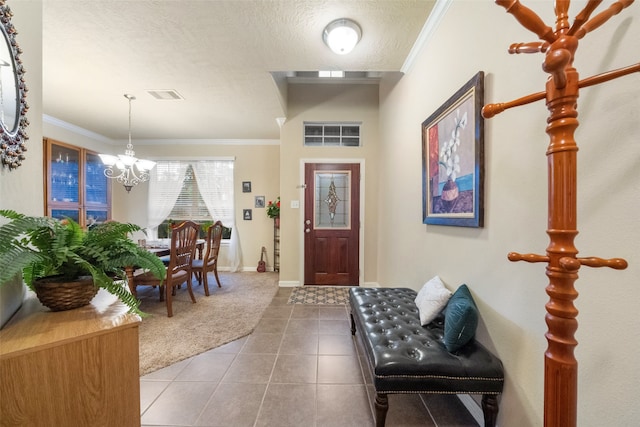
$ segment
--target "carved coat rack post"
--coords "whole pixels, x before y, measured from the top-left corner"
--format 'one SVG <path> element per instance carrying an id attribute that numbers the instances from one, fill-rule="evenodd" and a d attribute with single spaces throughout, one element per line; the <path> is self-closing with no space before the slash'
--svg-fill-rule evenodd
<path id="1" fill-rule="evenodd" d="M 577 101 L 579 89 L 640 71 L 640 63 L 626 68 L 606 73 L 580 81 L 573 63 L 579 40 L 631 4 L 635 0 L 618 0 L 593 18 L 589 18 L 603 0 L 589 0 L 570 26 L 568 14 L 570 0 L 556 0 L 554 4 L 556 19 L 555 30 L 545 24 L 537 14 L 521 4 L 519 0 L 495 0 L 496 4 L 505 8 L 522 26 L 536 34 L 543 41 L 511 44 L 508 53 L 546 53 L 542 69 L 549 74 L 545 92 L 536 93 L 507 103 L 485 105 L 482 115 L 488 119 L 508 108 L 526 104 L 545 98 L 549 113 L 546 130 L 550 140 L 546 154 L 548 159 L 548 234 L 550 241 L 545 255 L 510 253 L 507 258 L 512 261 L 547 262 L 546 274 L 549 280 L 546 290 L 549 300 L 546 305 L 547 340 L 548 346 L 545 355 L 544 406 L 544 425 L 548 427 L 571 427 L 577 425 L 577 361 L 573 353 L 577 343 L 574 336 L 578 326 L 577 317 L 578 312 L 573 303 L 578 294 L 574 286 L 580 266 L 622 268 L 628 267 L 624 259 L 578 258 L 574 240 L 577 233 L 577 145 L 573 135 L 578 125 Z"/>

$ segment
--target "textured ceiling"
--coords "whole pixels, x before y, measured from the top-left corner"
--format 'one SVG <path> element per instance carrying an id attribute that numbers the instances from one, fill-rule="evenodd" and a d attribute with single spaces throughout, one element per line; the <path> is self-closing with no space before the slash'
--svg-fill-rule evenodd
<path id="1" fill-rule="evenodd" d="M 137 98 L 132 105 L 132 131 L 134 142 L 138 139 L 279 139 L 279 131 L 276 118 L 286 116 L 286 110 L 273 77 L 272 72 L 332 70 L 387 72 L 400 70 L 427 19 L 435 1 L 417 0 L 383 0 L 327 1 L 305 0 L 149 1 L 43 0 L 43 114 L 115 140 L 126 139 L 128 128 L 128 102 L 123 95 L 128 92 Z M 331 20 L 347 16 L 358 22 L 363 32 L 362 40 L 350 55 L 335 55 L 322 42 L 322 30 Z M 175 90 L 185 99 L 176 101 L 156 100 L 147 90 Z"/>

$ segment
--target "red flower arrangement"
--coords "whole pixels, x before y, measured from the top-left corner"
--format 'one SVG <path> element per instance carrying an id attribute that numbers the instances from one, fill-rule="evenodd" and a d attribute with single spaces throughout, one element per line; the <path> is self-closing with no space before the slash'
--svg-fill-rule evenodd
<path id="1" fill-rule="evenodd" d="M 280 197 L 276 197 L 275 201 L 269 201 L 267 205 L 266 212 L 269 218 L 279 218 L 280 214 Z"/>

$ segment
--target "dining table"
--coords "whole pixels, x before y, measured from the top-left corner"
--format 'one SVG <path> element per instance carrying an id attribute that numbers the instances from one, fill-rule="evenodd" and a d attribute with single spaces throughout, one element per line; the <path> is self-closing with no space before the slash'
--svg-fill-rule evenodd
<path id="1" fill-rule="evenodd" d="M 163 239 L 165 240 L 152 241 L 148 241 L 143 244 L 145 249 L 159 257 L 170 255 L 170 239 Z M 136 288 L 134 284 L 134 274 L 136 267 L 132 266 L 127 266 L 125 270 L 130 291 L 133 295 L 137 297 Z M 204 247 L 206 242 L 205 238 L 196 240 L 196 254 L 198 259 L 202 259 Z"/>

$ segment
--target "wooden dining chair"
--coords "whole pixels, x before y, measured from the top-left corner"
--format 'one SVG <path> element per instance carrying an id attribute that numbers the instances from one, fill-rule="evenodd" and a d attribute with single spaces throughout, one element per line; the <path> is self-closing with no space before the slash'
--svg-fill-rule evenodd
<path id="1" fill-rule="evenodd" d="M 217 261 L 224 227 L 221 221 L 216 221 L 207 231 L 206 242 L 207 248 L 203 259 L 192 259 L 192 272 L 197 278 L 199 284 L 204 284 L 205 295 L 209 297 L 208 276 L 208 272 L 213 272 L 215 276 L 218 286 L 221 287 L 221 283 L 218 275 L 217 268 L 218 264 Z"/>
<path id="2" fill-rule="evenodd" d="M 185 221 L 171 230 L 170 257 L 165 281 L 161 282 L 153 275 L 147 272 L 138 275 L 134 275 L 134 284 L 136 287 L 141 285 L 156 286 L 160 286 L 160 300 L 166 300 L 166 304 L 168 317 L 173 317 L 172 306 L 172 299 L 175 294 L 175 290 L 185 282 L 193 304 L 196 302 L 191 283 L 192 276 L 191 263 L 195 257 L 196 245 L 200 226 L 194 222 L 190 221 Z"/>

